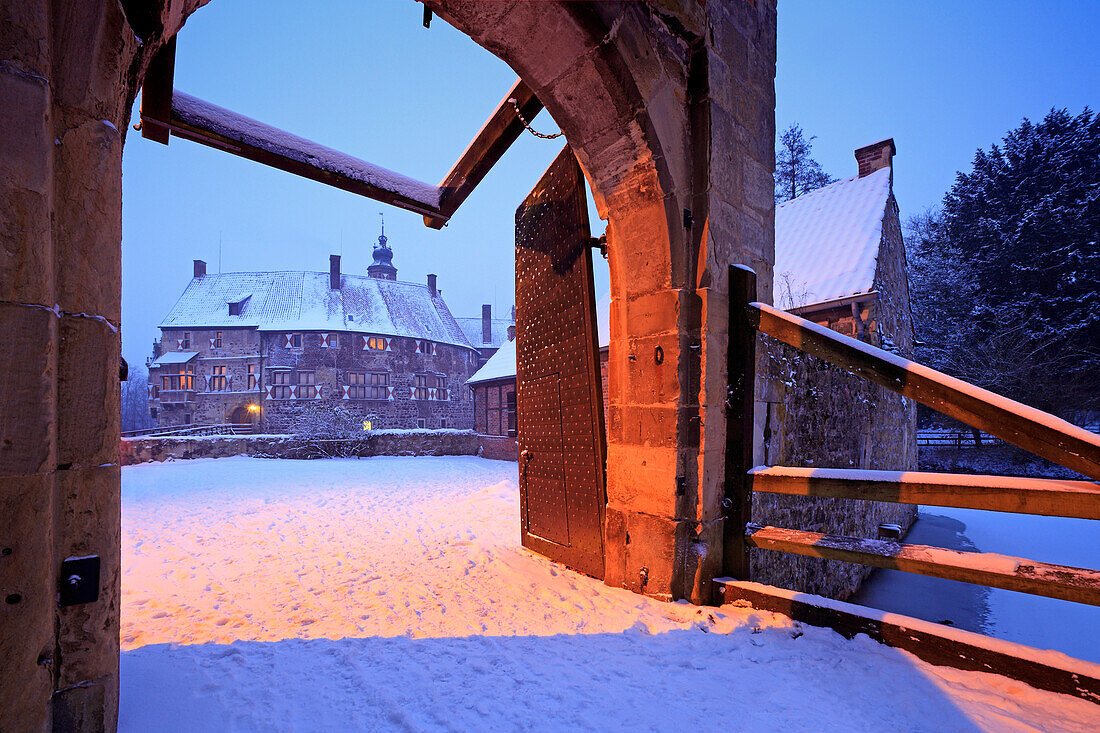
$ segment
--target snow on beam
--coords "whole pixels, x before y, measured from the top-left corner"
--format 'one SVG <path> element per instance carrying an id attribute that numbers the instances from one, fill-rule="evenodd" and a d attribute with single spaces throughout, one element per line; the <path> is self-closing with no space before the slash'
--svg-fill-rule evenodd
<path id="1" fill-rule="evenodd" d="M 534 93 L 521 79 L 517 79 L 513 86 L 504 97 L 440 184 L 440 207 L 444 213 L 444 217 L 425 216 L 425 225 L 437 229 L 441 228 L 493 167 L 524 130 L 524 125 L 516 111 L 517 106 L 523 118 L 529 122 L 544 108 Z"/>
<path id="2" fill-rule="evenodd" d="M 1075 470 L 1092 479 L 1100 480 L 1100 436 L 1051 415 L 836 332 L 763 303 L 756 302 L 749 305 L 749 317 L 761 332 L 988 433 L 1058 464 Z"/>
<path id="3" fill-rule="evenodd" d="M 441 218 L 445 222 L 448 216 L 440 210 L 440 191 L 437 187 L 402 175 L 199 99 L 174 89 L 171 95 L 171 113 L 169 121 L 155 117 L 143 107 L 142 125 L 165 126 L 176 136 L 223 150 L 260 163 L 427 216 Z"/>
<path id="4" fill-rule="evenodd" d="M 901 544 L 896 542 L 855 538 L 749 524 L 746 533 L 746 543 L 753 547 L 833 560 L 845 561 L 1016 591 L 1092 605 L 1100 606 L 1100 571 L 1044 563 L 992 553 L 964 552 L 920 545 Z"/>
<path id="5" fill-rule="evenodd" d="M 852 499 L 975 509 L 1049 516 L 1100 519 L 1100 485 L 1095 482 L 941 473 L 810 468 L 776 466 L 754 468 L 749 472 L 754 491 L 789 495 Z"/>
<path id="6" fill-rule="evenodd" d="M 794 620 L 815 626 L 830 628 L 850 639 L 862 633 L 881 643 L 910 652 L 930 664 L 970 671 L 994 673 L 1023 682 L 1033 687 L 1100 703 L 1100 665 L 1076 659 L 1058 652 L 1043 650 L 901 615 L 761 584 L 717 577 L 714 582 L 719 601 L 724 604 L 747 605 L 759 610 L 783 614 Z"/>

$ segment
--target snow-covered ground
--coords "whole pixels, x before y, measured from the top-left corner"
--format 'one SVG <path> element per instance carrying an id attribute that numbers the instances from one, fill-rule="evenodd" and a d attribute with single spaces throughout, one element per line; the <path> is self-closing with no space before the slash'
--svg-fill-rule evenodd
<path id="1" fill-rule="evenodd" d="M 123 469 L 123 595 L 121 731 L 723 729 L 752 731 L 793 730 L 1001 731 L 1100 730 L 1100 707 L 992 675 L 936 667 L 862 637 L 850 642 L 830 631 L 796 625 L 784 617 L 731 607 L 708 609 L 652 601 L 572 573 L 520 548 L 516 464 L 465 457 L 382 458 L 297 461 L 234 457 L 130 466 Z"/>

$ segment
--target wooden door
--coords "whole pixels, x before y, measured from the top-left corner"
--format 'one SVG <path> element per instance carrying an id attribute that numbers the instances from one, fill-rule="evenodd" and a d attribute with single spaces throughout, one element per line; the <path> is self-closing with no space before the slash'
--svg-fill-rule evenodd
<path id="1" fill-rule="evenodd" d="M 605 451 L 590 236 L 583 176 L 570 148 L 566 147 L 551 165 L 516 213 L 516 272 L 517 399 L 522 538 L 522 545 L 586 574 L 602 578 L 604 573 L 602 527 L 606 499 L 604 479 Z"/>

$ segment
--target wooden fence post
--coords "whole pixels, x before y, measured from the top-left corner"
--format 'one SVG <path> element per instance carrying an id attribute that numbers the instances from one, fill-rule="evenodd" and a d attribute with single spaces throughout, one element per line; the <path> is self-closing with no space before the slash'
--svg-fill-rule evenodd
<path id="1" fill-rule="evenodd" d="M 725 468 L 723 571 L 725 575 L 741 580 L 750 580 L 748 548 L 745 539 L 745 529 L 751 518 L 752 481 L 747 471 L 753 467 L 755 377 L 757 332 L 749 317 L 748 304 L 757 298 L 757 278 L 755 272 L 744 266 L 734 265 L 729 267 L 728 282 L 729 316 L 728 327 L 727 374 L 728 381 Z"/>

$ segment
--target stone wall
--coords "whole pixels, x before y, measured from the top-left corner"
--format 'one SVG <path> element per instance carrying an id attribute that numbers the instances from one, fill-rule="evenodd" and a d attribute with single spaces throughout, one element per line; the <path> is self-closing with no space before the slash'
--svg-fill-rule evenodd
<path id="1" fill-rule="evenodd" d="M 759 385 L 767 406 L 763 437 L 763 464 L 770 465 L 891 470 L 917 470 L 915 402 L 783 344 L 762 336 L 758 347 L 765 356 Z M 916 507 L 901 504 L 820 498 L 810 499 L 758 493 L 753 496 L 752 516 L 755 523 L 847 536 L 875 538 L 880 522 L 896 523 L 907 529 L 915 518 Z M 883 235 L 875 281 L 878 299 L 863 307 L 864 340 L 909 357 L 912 353 L 912 328 L 904 255 L 896 205 L 891 196 L 883 222 Z M 853 594 L 872 569 L 864 566 L 760 550 L 752 550 L 752 579 L 794 590 L 843 599 Z M 848 307 L 834 318 L 824 313 L 808 317 L 852 336 L 856 325 Z"/>
<path id="2" fill-rule="evenodd" d="M 121 442 L 122 465 L 130 465 L 174 459 L 215 458 L 242 455 L 295 459 L 333 457 L 364 457 L 386 455 L 414 456 L 427 455 L 476 455 L 481 444 L 478 436 L 471 431 L 443 430 L 382 430 L 363 438 L 324 440 L 294 436 L 227 436 L 123 438 Z"/>

